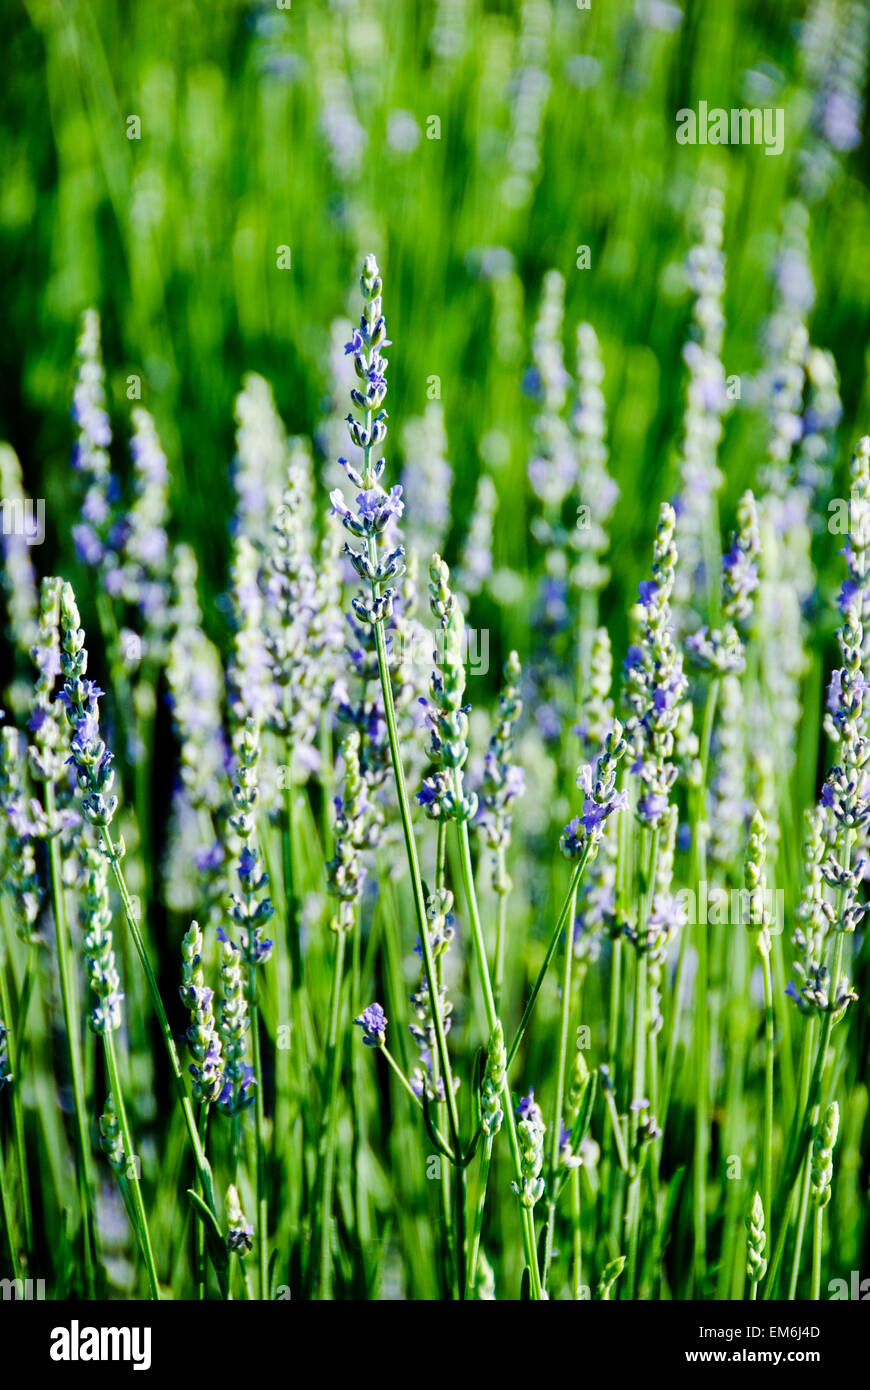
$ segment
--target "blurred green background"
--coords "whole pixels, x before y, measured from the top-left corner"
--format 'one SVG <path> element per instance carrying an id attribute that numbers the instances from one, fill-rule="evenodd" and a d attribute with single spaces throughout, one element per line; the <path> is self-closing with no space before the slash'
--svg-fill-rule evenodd
<path id="1" fill-rule="evenodd" d="M 758 367 L 758 330 L 771 305 L 769 275 L 783 202 L 795 194 L 813 113 L 799 31 L 806 7 L 792 3 L 597 3 L 580 10 L 573 0 L 520 3 L 292 0 L 292 4 L 28 0 L 3 7 L 0 222 L 5 328 L 0 345 L 0 432 L 18 449 L 30 494 L 47 498 L 45 568 L 68 562 L 75 489 L 69 474 L 71 367 L 78 316 L 91 303 L 101 310 L 118 471 L 124 475 L 128 376 L 138 374 L 173 467 L 176 538 L 191 540 L 215 592 L 225 583 L 234 400 L 245 370 L 266 375 L 290 431 L 315 432 L 329 394 L 329 324 L 351 306 L 361 254 L 374 249 L 383 268 L 392 349 L 390 411 L 395 424 L 424 410 L 428 378 L 439 376 L 455 475 L 454 547 L 466 523 L 481 466 L 491 470 L 512 524 L 496 527 L 496 566 L 526 567 L 525 476 L 532 405 L 520 390 L 542 276 L 554 266 L 567 277 L 567 362 L 579 318 L 593 322 L 605 355 L 612 469 L 622 494 L 613 529 L 614 580 L 605 607 L 621 614 L 636 583 L 658 500 L 673 491 L 684 375 L 680 353 L 691 303 L 678 270 L 689 243 L 688 215 L 699 180 L 718 178 L 727 189 L 727 373 L 750 373 Z M 845 405 L 841 455 L 867 425 L 866 352 L 870 283 L 867 149 L 843 157 L 828 190 L 812 209 L 811 250 L 817 289 L 811 339 L 837 356 Z M 772 104 L 786 111 L 785 152 L 677 145 L 674 112 L 703 99 L 710 105 Z M 753 476 L 766 439 L 762 415 L 740 410 L 729 417 L 721 458 L 730 502 Z M 590 247 L 591 268 L 575 267 L 579 245 Z M 290 247 L 290 269 L 277 268 L 280 246 Z M 393 431 L 391 468 L 401 440 Z"/>

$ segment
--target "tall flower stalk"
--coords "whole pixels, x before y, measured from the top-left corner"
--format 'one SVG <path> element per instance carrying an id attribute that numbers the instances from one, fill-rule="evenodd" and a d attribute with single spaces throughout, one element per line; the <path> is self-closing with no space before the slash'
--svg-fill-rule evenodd
<path id="1" fill-rule="evenodd" d="M 184 1080 L 177 1052 L 155 975 L 121 865 L 126 850 L 122 837 L 116 846 L 111 833 L 111 824 L 117 805 L 117 797 L 111 794 L 114 778 L 111 754 L 99 736 L 98 701 L 102 694 L 92 681 L 85 680 L 88 662 L 85 638 L 72 585 L 63 583 L 60 599 L 61 666 L 66 682 L 61 696 L 69 723 L 76 729 L 71 748 L 85 818 L 96 830 L 101 839 L 121 897 L 125 918 L 143 969 L 180 1102 L 192 1151 L 210 1215 L 217 1222 L 211 1171 L 203 1149 Z M 215 1266 L 222 1292 L 226 1290 L 226 1277 L 222 1267 Z"/>
<path id="2" fill-rule="evenodd" d="M 335 854 L 327 867 L 329 892 L 338 899 L 338 908 L 329 926 L 335 937 L 335 955 L 333 963 L 327 1033 L 327 1088 L 321 1132 L 319 1191 L 319 1290 L 321 1298 L 328 1300 L 332 1295 L 332 1212 L 334 1196 L 337 1106 L 344 1029 L 341 1005 L 347 937 L 354 929 L 366 871 L 360 858 L 367 807 L 366 792 L 359 765 L 359 734 L 353 730 L 344 741 L 341 752 L 345 767 L 344 795 L 336 800 L 335 835 Z M 370 1012 L 366 1026 L 366 1039 L 383 1032 L 379 1022 L 387 1023 L 382 1013 L 375 1020 Z"/>
<path id="3" fill-rule="evenodd" d="M 435 1003 L 439 998 L 436 972 L 429 935 L 426 906 L 400 748 L 385 632 L 396 590 L 389 582 L 399 574 L 404 556 L 400 546 L 381 559 L 378 542 L 392 517 L 401 517 L 403 506 L 400 485 L 386 491 L 381 482 L 386 460 L 374 460 L 373 451 L 386 439 L 386 362 L 379 349 L 388 343 L 381 301 L 382 282 L 375 258 L 369 255 L 364 263 L 361 280 L 364 313 L 345 350 L 353 356 L 356 375 L 363 388 L 354 388 L 350 395 L 363 420 L 348 415 L 348 430 L 352 444 L 363 453 L 361 470 L 341 460 L 350 482 L 358 489 L 355 513 L 347 506 L 339 489 L 332 492 L 333 513 L 340 516 L 345 528 L 362 544 L 359 549 L 345 547 L 356 572 L 369 585 L 369 592 L 353 598 L 355 617 L 374 629 L 386 723 L 427 984 L 432 1014 L 440 1073 L 443 1080 L 454 1156 L 461 1154 L 459 1115 L 443 1020 Z M 459 823 L 461 875 L 471 920 L 474 947 L 490 1034 L 498 1022 L 474 885 L 466 817 Z M 533 1223 L 525 1211 L 523 1218 L 524 1241 L 533 1297 L 540 1298 L 541 1290 Z M 466 814 L 469 803 L 462 788 L 461 761 L 445 790 L 452 804 Z M 449 661 L 461 660 L 461 610 L 453 606 Z M 506 1111 L 515 1170 L 519 1178 L 521 1164 L 507 1081 L 505 1076 Z M 464 1278 L 457 1281 L 464 1294 Z"/>

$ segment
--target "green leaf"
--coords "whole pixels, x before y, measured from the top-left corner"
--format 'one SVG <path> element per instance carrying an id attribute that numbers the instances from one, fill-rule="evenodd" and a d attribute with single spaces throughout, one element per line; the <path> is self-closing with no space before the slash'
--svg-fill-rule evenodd
<path id="1" fill-rule="evenodd" d="M 207 1245 L 209 1254 L 216 1271 L 223 1272 L 228 1266 L 228 1255 L 225 1242 L 218 1222 L 200 1195 L 192 1189 L 187 1189 L 187 1197 L 194 1212 L 204 1224 Z"/>

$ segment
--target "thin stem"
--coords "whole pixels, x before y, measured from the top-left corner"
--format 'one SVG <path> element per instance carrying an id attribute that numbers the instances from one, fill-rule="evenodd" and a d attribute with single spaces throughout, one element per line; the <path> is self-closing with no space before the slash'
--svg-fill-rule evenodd
<path id="1" fill-rule="evenodd" d="M 410 1083 L 384 1043 L 379 1048 L 399 1081 L 418 1109 L 423 1113 L 423 1103 L 412 1088 Z M 449 1146 L 437 1126 L 433 1124 L 433 1129 L 438 1142 L 450 1153 Z"/>
<path id="2" fill-rule="evenodd" d="M 814 1301 L 819 1301 L 821 1288 L 821 1267 L 823 1232 L 823 1219 L 824 1207 L 818 1206 L 815 1213 L 813 1229 L 812 1264 L 812 1284 L 810 1297 Z"/>
<path id="3" fill-rule="evenodd" d="M 21 1280 L 21 1270 L 12 1217 L 12 1206 L 8 1187 L 5 1163 L 3 1155 L 2 1138 L 0 1138 L 0 1209 L 3 1219 L 3 1227 L 6 1233 L 12 1267 L 13 1279 Z"/>
<path id="4" fill-rule="evenodd" d="M 490 1036 L 499 1022 L 495 1006 L 479 914 L 472 869 L 467 822 L 463 821 L 458 824 L 461 872 L 472 929 L 472 936 Z M 533 1301 L 539 1301 L 543 1296 L 535 1240 L 533 1211 L 523 1208 L 523 1225 L 527 1265 L 529 1269 Z M 503 1083 L 504 1110 L 512 1152 L 515 1174 L 518 1184 L 522 1181 L 521 1162 L 514 1114 L 508 1079 L 509 1056 Z M 536 993 L 543 977 L 542 973 L 536 988 Z"/>
<path id="5" fill-rule="evenodd" d="M 604 1090 L 606 1107 L 612 1130 L 621 1169 L 627 1174 L 630 1170 L 629 1156 L 626 1148 L 619 1115 L 616 1107 L 615 1100 L 612 1090 L 608 1087 Z"/>
<path id="6" fill-rule="evenodd" d="M 425 901 L 401 755 L 385 638 L 382 623 L 376 623 L 375 631 L 380 680 L 384 698 L 385 716 L 396 785 L 397 798 L 409 867 L 416 916 L 425 973 L 431 1002 L 439 1065 L 443 1079 L 454 1151 L 459 1153 L 459 1118 L 451 1066 L 440 1008 L 435 967 L 432 955 Z M 377 560 L 377 545 L 373 536 L 368 543 Z"/>
<path id="7" fill-rule="evenodd" d="M 85 1279 L 89 1298 L 95 1298 L 95 1258 L 96 1244 L 89 1157 L 88 1121 L 85 1105 L 85 1090 L 79 1031 L 79 1021 L 75 1007 L 75 987 L 69 945 L 58 837 L 52 834 L 48 841 L 52 899 L 55 919 L 61 995 L 74 1100 L 78 1190 L 82 1213 L 85 1262 Z M 56 820 L 56 802 L 54 785 L 49 779 L 46 783 L 46 814 L 50 824 L 54 825 Z"/>
<path id="8" fill-rule="evenodd" d="M 499 885 L 497 909 L 493 985 L 496 1007 L 500 1010 L 504 974 L 508 892 L 504 886 L 506 877 L 506 855 L 504 846 L 500 844 L 496 851 L 497 866 L 496 880 Z"/>
<path id="9" fill-rule="evenodd" d="M 142 1195 L 138 1168 L 139 1162 L 133 1150 L 119 1073 L 113 1031 L 107 1030 L 103 1035 L 104 1050 L 109 1078 L 110 1091 L 114 1101 L 123 1145 L 126 1176 L 132 1192 L 133 1208 L 136 1220 L 137 1235 L 147 1272 L 152 1298 L 159 1301 L 161 1297 L 151 1242 L 150 1233 Z"/>
<path id="10" fill-rule="evenodd" d="M 575 1301 L 580 1300 L 582 1289 L 582 1239 L 581 1208 L 580 1169 L 576 1166 L 572 1169 L 570 1182 L 571 1190 L 572 1252 L 572 1294 Z"/>
<path id="11" fill-rule="evenodd" d="M 546 954 L 527 1003 L 519 1026 L 507 1054 L 506 1072 L 508 1071 L 521 1041 L 548 969 L 570 912 L 572 901 L 576 901 L 576 893 L 590 853 L 591 841 L 587 841 L 582 855 L 574 869 L 568 891 L 551 937 Z"/>
<path id="12" fill-rule="evenodd" d="M 779 1228 L 775 1247 L 765 1286 L 765 1298 L 773 1297 L 780 1266 L 784 1253 L 787 1230 L 787 1218 L 792 1206 L 793 1191 L 817 1117 L 822 1094 L 825 1064 L 832 1031 L 834 1025 L 833 1012 L 829 1009 L 824 1016 L 818 1048 L 803 1113 L 794 1131 L 774 1204 L 779 1214 Z M 837 930 L 831 978 L 832 989 L 836 989 L 841 974 L 844 945 L 844 934 Z M 848 872 L 852 843 L 847 839 L 844 856 L 845 868 Z M 837 912 L 838 920 L 842 913 L 844 889 L 840 888 Z"/>
<path id="13" fill-rule="evenodd" d="M 648 1014 L 648 977 L 649 965 L 645 939 L 653 902 L 658 844 L 658 829 L 650 831 L 647 869 L 643 889 L 641 918 L 643 928 L 639 920 L 636 953 L 633 1035 L 630 1128 L 630 1178 L 626 1204 L 626 1244 L 628 1252 L 627 1282 L 629 1299 L 634 1296 L 637 1276 L 638 1231 L 641 1207 L 641 1183 L 642 1173 L 640 1129 L 640 1112 L 635 1104 L 645 1097 Z"/>
<path id="14" fill-rule="evenodd" d="M 709 1134 L 708 1108 L 709 1064 L 708 991 L 709 985 L 707 923 L 699 923 L 697 933 L 697 955 L 695 1003 L 696 1071 L 693 1207 L 694 1249 L 693 1278 L 696 1283 L 706 1272 L 706 1174 Z M 705 708 L 700 753 L 700 775 L 695 808 L 692 881 L 697 891 L 706 874 L 706 853 L 701 828 L 705 821 L 706 786 L 712 735 L 720 681 L 717 676 L 710 681 Z"/>
<path id="15" fill-rule="evenodd" d="M 811 1150 L 808 1146 L 804 1165 L 796 1233 L 788 1295 L 788 1299 L 792 1301 L 796 1298 L 797 1286 L 800 1270 L 802 1250 L 807 1217 L 811 1176 Z"/>
<path id="16" fill-rule="evenodd" d="M 547 1285 L 554 1233 L 556 1209 L 555 1179 L 559 1163 L 566 1066 L 571 1005 L 571 982 L 573 958 L 573 926 L 576 916 L 577 888 L 572 894 L 566 931 L 562 983 L 562 992 L 555 1102 L 551 1135 L 550 1172 L 549 1197 L 544 1284 Z"/>
<path id="17" fill-rule="evenodd" d="M 679 1038 L 680 1003 L 684 990 L 688 940 L 688 931 L 685 926 L 681 932 L 674 986 L 671 998 L 670 1023 L 667 1044 L 660 1116 L 661 1128 L 665 1130 L 675 1074 L 676 1055 Z"/>
<path id="18" fill-rule="evenodd" d="M 452 1270 L 455 1297 L 459 1300 L 463 1295 L 459 1288 L 458 1252 L 455 1248 L 453 1210 L 451 1191 L 451 1174 L 448 1166 L 440 1164 L 440 1193 L 444 1226 L 446 1254 L 445 1267 Z M 435 888 L 436 894 L 445 887 L 445 879 L 448 823 L 442 820 L 438 822 L 436 834 L 435 875 Z M 443 984 L 443 955 L 439 954 L 435 962 L 436 973 L 437 997 L 440 1001 Z M 437 1053 L 432 1059 L 432 1077 L 434 1094 L 438 1097 L 440 1076 Z M 437 1104 L 437 1113 L 442 1121 L 446 1113 L 446 1101 Z"/>
<path id="19" fill-rule="evenodd" d="M 207 1272 L 204 1223 L 199 1219 L 195 1220 L 196 1237 L 195 1241 L 196 1257 L 197 1294 L 200 1301 L 204 1301 L 207 1296 Z M 198 1132 L 201 1145 L 205 1151 L 209 1113 L 209 1102 L 204 1102 L 200 1107 Z"/>
<path id="20" fill-rule="evenodd" d="M 811 1170 L 811 1152 L 808 1146 L 805 1156 L 796 1234 L 788 1296 L 789 1300 L 795 1300 L 800 1268 L 808 1205 Z M 802 1113 L 807 1101 L 810 1079 L 810 1063 L 815 1035 L 816 1019 L 811 1014 L 806 1021 L 802 1042 L 798 1096 L 798 1114 Z"/>
<path id="21" fill-rule="evenodd" d="M 769 948 L 761 954 L 764 984 L 765 1026 L 765 1099 L 763 1148 L 762 1198 L 765 1211 L 772 1211 L 773 1171 L 774 1080 L 774 1011 L 773 988 Z"/>
<path id="22" fill-rule="evenodd" d="M 10 1068 L 15 1082 L 19 1083 L 22 1075 L 22 1053 L 18 1046 L 18 1036 L 24 1037 L 25 1021 L 32 983 L 31 962 L 33 950 L 30 946 L 27 956 L 27 964 L 18 1003 L 17 1018 L 13 1020 L 10 996 L 3 964 L 0 964 L 0 1018 L 8 1024 L 7 1044 Z M 12 1084 L 11 1095 L 13 1129 L 24 1222 L 24 1236 L 29 1268 L 33 1260 L 33 1229 L 29 1178 L 27 1164 L 23 1108 L 20 1084 Z"/>
<path id="23" fill-rule="evenodd" d="M 292 985 L 294 990 L 298 990 L 302 982 L 302 966 L 298 916 L 294 877 L 294 851 L 295 790 L 292 774 L 293 744 L 289 737 L 286 744 L 285 824 L 283 828 L 282 841 L 284 884 L 284 903 L 290 947 L 290 956 L 292 968 Z"/>
<path id="24" fill-rule="evenodd" d="M 147 953 L 141 930 L 135 915 L 118 854 L 107 825 L 103 830 L 103 838 L 124 909 L 125 918 L 144 972 L 153 1008 L 156 1014 L 185 1121 L 188 1137 L 202 1187 L 205 1202 L 214 1217 L 218 1219 L 214 1196 L 212 1172 L 201 1143 L 190 1099 L 187 1092 L 181 1067 L 154 971 Z M 228 1279 L 225 1271 L 216 1267 L 216 1274 L 220 1285 L 222 1296 L 226 1297 L 228 1290 Z"/>
<path id="25" fill-rule="evenodd" d="M 641 1171 L 639 1129 L 640 1114 L 636 1107 L 630 1110 L 630 1177 L 626 1208 L 626 1243 L 628 1251 L 627 1285 L 629 1298 L 633 1297 L 636 1285 L 638 1234 L 641 1192 Z M 646 951 L 638 950 L 636 958 L 632 1078 L 632 1103 L 643 1097 L 645 1080 L 648 961 Z"/>
<path id="26" fill-rule="evenodd" d="M 330 997 L 327 1043 L 327 1054 L 329 1058 L 328 1089 L 324 1112 L 323 1153 L 321 1170 L 320 1217 L 320 1295 L 325 1301 L 331 1298 L 332 1255 L 331 1250 L 335 1147 L 335 1111 L 340 1069 L 340 1050 L 338 1044 L 340 1009 L 346 932 L 339 929 L 336 934 L 336 947 Z"/>
<path id="27" fill-rule="evenodd" d="M 467 1296 L 472 1297 L 476 1284 L 477 1268 L 487 1192 L 493 1145 L 493 1137 L 487 1136 L 484 1141 L 481 1154 L 480 1175 L 478 1199 L 473 1222 L 471 1250 L 468 1266 Z"/>
<path id="28" fill-rule="evenodd" d="M 268 1298 L 268 1208 L 266 1184 L 266 1159 L 263 1081 L 260 1040 L 260 1012 L 257 998 L 256 965 L 250 963 L 248 981 L 251 1037 L 252 1043 L 252 1062 L 255 1079 L 256 1179 L 258 1222 L 258 1256 L 261 1300 Z"/>

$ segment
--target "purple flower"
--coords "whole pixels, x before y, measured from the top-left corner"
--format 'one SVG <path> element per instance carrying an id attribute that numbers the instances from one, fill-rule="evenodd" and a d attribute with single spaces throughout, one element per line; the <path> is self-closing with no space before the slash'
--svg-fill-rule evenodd
<path id="1" fill-rule="evenodd" d="M 534 1091 L 531 1087 L 528 1095 L 520 1100 L 515 1112 L 517 1117 L 521 1121 L 528 1121 L 538 1125 L 543 1128 L 543 1117 L 541 1109 L 534 1099 Z"/>
<path id="2" fill-rule="evenodd" d="M 628 803 L 628 792 L 622 791 L 613 796 L 608 802 L 600 803 L 591 798 L 585 798 L 581 820 L 586 831 L 590 833 L 600 827 L 609 815 L 626 807 Z"/>
<path id="3" fill-rule="evenodd" d="M 250 846 L 245 845 L 240 856 L 238 872 L 239 878 L 244 881 L 250 879 L 256 869 L 258 861 L 258 855 Z"/>
<path id="4" fill-rule="evenodd" d="M 388 1020 L 382 1007 L 379 1003 L 375 1002 L 368 1006 L 354 1021 L 355 1025 L 359 1026 L 364 1030 L 363 1043 L 368 1046 L 381 1046 L 385 1041 L 385 1033 Z"/>
<path id="5" fill-rule="evenodd" d="M 639 582 L 638 589 L 640 603 L 645 607 L 649 607 L 654 602 L 659 590 L 659 583 L 653 579 Z"/>
<path id="6" fill-rule="evenodd" d="M 206 874 L 214 871 L 220 866 L 224 858 L 224 848 L 217 840 L 214 844 L 199 848 L 194 855 L 194 864 L 199 873 Z"/>
<path id="7" fill-rule="evenodd" d="M 860 587 L 857 582 L 850 580 L 845 580 L 842 586 L 839 601 L 840 610 L 845 614 L 848 610 L 854 606 L 856 599 L 861 592 Z"/>
<path id="8" fill-rule="evenodd" d="M 585 847 L 586 839 L 585 826 L 580 817 L 574 817 L 569 823 L 564 826 L 562 834 L 562 846 L 565 853 L 570 857 L 579 856 Z"/>
<path id="9" fill-rule="evenodd" d="M 680 898 L 670 894 L 655 894 L 649 918 L 648 927 L 670 935 L 685 925 L 688 920 L 688 914 Z"/>
<path id="10" fill-rule="evenodd" d="M 98 566 L 103 556 L 103 547 L 92 527 L 83 523 L 75 525 L 72 529 L 72 536 L 77 555 L 86 565 Z"/>
<path id="11" fill-rule="evenodd" d="M 559 738 L 561 730 L 560 720 L 557 712 L 551 704 L 543 704 L 534 712 L 539 731 L 544 739 L 552 741 Z"/>
<path id="12" fill-rule="evenodd" d="M 525 793 L 525 777 L 524 770 L 516 765 L 510 765 L 507 770 L 504 781 L 504 789 L 505 803 Z"/>
<path id="13" fill-rule="evenodd" d="M 668 802 L 667 796 L 663 793 L 651 791 L 646 791 L 638 802 L 637 813 L 639 818 L 647 825 L 654 826 L 667 810 Z"/>
<path id="14" fill-rule="evenodd" d="M 643 669 L 644 663 L 644 654 L 641 647 L 637 645 L 631 645 L 628 650 L 624 663 L 624 668 L 626 671 Z"/>
<path id="15" fill-rule="evenodd" d="M 439 801 L 440 788 L 434 778 L 425 778 L 422 783 L 421 788 L 416 797 L 418 804 L 423 807 L 435 804 Z"/>

